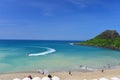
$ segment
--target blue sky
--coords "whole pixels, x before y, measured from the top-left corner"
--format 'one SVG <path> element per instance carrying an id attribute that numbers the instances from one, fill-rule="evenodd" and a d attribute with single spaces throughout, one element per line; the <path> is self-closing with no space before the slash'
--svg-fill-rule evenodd
<path id="1" fill-rule="evenodd" d="M 93 38 L 93 37 L 107 29 L 112 29 L 117 30 L 120 34 L 120 0 L 0 0 L 0 39 L 30 39 L 49 40 L 85 40 Z"/>

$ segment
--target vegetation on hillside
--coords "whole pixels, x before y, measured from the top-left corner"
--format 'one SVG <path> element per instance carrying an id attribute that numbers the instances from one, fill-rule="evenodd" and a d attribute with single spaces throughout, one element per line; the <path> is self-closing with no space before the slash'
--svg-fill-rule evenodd
<path id="1" fill-rule="evenodd" d="M 94 38 L 83 42 L 77 43 L 74 44 L 86 45 L 93 46 L 97 46 L 107 48 L 116 49 L 120 49 L 120 37 L 118 33 L 114 30 L 107 30 L 105 31 L 99 35 Z"/>

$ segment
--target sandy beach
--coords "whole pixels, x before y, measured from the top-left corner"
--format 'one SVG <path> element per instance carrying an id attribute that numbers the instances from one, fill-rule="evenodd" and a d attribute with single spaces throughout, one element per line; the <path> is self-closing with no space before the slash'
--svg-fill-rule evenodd
<path id="1" fill-rule="evenodd" d="M 55 72 L 49 73 L 53 76 L 57 76 L 60 77 L 61 80 L 82 80 L 86 79 L 89 80 L 103 78 L 104 77 L 109 79 L 113 77 L 117 77 L 120 78 L 120 66 L 119 68 L 108 70 L 104 70 L 104 72 L 99 71 L 87 72 L 72 72 L 72 76 L 71 74 L 70 76 L 68 72 Z M 42 78 L 48 75 L 43 75 L 39 73 L 35 72 L 25 72 L 27 73 L 23 72 L 21 73 L 14 73 L 0 74 L 0 80 L 11 80 L 15 78 L 19 78 L 24 79 L 22 78 L 29 76 L 27 75 L 31 75 L 33 77 L 38 77 Z"/>

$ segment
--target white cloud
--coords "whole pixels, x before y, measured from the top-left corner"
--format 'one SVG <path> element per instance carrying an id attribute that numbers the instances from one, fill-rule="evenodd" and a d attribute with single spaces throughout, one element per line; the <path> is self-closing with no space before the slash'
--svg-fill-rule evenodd
<path id="1" fill-rule="evenodd" d="M 41 10 L 44 16 L 51 16 L 55 11 L 59 11 L 59 10 L 63 11 L 67 11 L 64 9 L 69 9 L 70 11 L 71 7 L 75 7 L 82 8 L 91 7 L 91 5 L 98 5 L 102 3 L 102 0 L 54 0 L 48 1 L 50 0 L 44 0 L 36 1 L 30 0 L 32 1 L 28 1 L 28 4 L 29 6 L 37 8 Z"/>
<path id="2" fill-rule="evenodd" d="M 81 8 L 89 7 L 91 5 L 97 4 L 101 4 L 103 2 L 100 0 L 67 0 L 68 2 L 75 5 L 80 7 Z"/>
<path id="3" fill-rule="evenodd" d="M 48 16 L 52 15 L 52 11 L 53 12 L 57 9 L 59 8 L 58 4 L 50 2 L 44 1 L 36 1 L 38 2 L 34 1 L 31 1 L 26 4 L 30 7 L 36 8 L 40 10 L 44 16 Z"/>
<path id="4" fill-rule="evenodd" d="M 35 8 L 39 10 L 40 10 L 41 14 L 44 16 L 50 16 L 56 11 L 60 11 L 58 10 L 64 11 L 68 10 L 66 9 L 71 10 L 72 8 L 70 7 L 74 7 L 83 8 L 90 7 L 92 5 L 97 4 L 101 4 L 102 0 L 12 0 L 8 1 L 10 0 L 6 0 L 4 1 L 0 1 L 0 5 L 1 7 L 6 6 L 17 6 L 24 7 L 22 6 L 28 7 Z"/>
<path id="5" fill-rule="evenodd" d="M 86 0 L 69 0 L 67 1 L 73 4 L 78 6 L 79 5 L 81 7 L 87 7 L 88 2 L 87 4 Z"/>

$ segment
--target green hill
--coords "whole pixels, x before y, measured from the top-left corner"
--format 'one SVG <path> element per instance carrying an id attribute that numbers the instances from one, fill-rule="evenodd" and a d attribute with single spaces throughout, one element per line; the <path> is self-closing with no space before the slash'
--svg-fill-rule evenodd
<path id="1" fill-rule="evenodd" d="M 107 30 L 98 35 L 94 38 L 83 42 L 78 43 L 74 43 L 77 44 L 84 45 L 95 46 L 107 48 L 114 49 L 116 49 L 120 50 L 120 36 L 118 32 L 114 30 Z"/>

